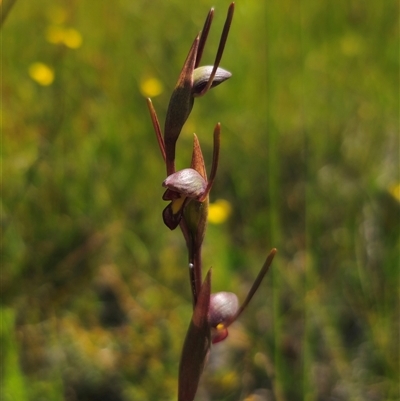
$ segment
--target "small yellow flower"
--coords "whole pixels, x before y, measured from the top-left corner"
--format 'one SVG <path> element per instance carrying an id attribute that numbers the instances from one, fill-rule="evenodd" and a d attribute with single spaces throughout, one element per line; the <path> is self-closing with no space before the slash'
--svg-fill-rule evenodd
<path id="1" fill-rule="evenodd" d="M 80 33 L 80 32 L 73 28 L 69 28 L 64 30 L 64 39 L 63 41 L 66 46 L 72 49 L 74 49 L 79 48 L 82 44 L 82 37 Z"/>
<path id="2" fill-rule="evenodd" d="M 210 203 L 209 206 L 208 221 L 213 224 L 221 224 L 225 222 L 227 220 L 231 213 L 232 209 L 231 205 L 227 200 L 221 199 L 217 199 L 214 203 Z"/>
<path id="3" fill-rule="evenodd" d="M 47 41 L 54 44 L 58 44 L 62 43 L 66 46 L 73 49 L 79 48 L 82 44 L 82 37 L 79 31 L 73 28 L 64 28 L 60 26 L 54 25 L 50 25 L 46 32 L 46 37 Z"/>
<path id="4" fill-rule="evenodd" d="M 141 81 L 140 86 L 141 93 L 146 97 L 155 97 L 159 95 L 163 92 L 163 86 L 161 82 L 157 79 L 152 77 L 145 79 Z"/>
<path id="5" fill-rule="evenodd" d="M 46 86 L 51 85 L 54 80 L 54 72 L 52 68 L 43 63 L 39 62 L 35 62 L 30 65 L 28 71 L 31 78 L 39 84 L 43 86 Z"/>
<path id="6" fill-rule="evenodd" d="M 389 188 L 389 192 L 400 204 L 400 183 L 398 183 L 391 185 Z"/>

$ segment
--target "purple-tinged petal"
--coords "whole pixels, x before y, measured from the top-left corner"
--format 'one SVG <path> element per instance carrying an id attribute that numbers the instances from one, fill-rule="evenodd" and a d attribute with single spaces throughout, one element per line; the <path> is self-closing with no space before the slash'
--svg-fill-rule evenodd
<path id="1" fill-rule="evenodd" d="M 163 220 L 165 225 L 171 230 L 174 230 L 179 224 L 181 220 L 182 216 L 183 205 L 178 211 L 174 213 L 173 204 L 173 202 L 169 203 L 164 209 L 162 213 Z"/>
<path id="2" fill-rule="evenodd" d="M 193 87 L 192 92 L 195 97 L 199 94 L 201 94 L 203 90 L 207 85 L 213 70 L 213 66 L 203 66 L 195 69 L 193 73 Z M 219 67 L 216 71 L 210 88 L 217 86 L 231 77 L 233 75 L 228 71 Z"/>
<path id="3" fill-rule="evenodd" d="M 219 324 L 223 324 L 225 322 L 229 322 L 236 314 L 239 308 L 239 302 L 237 297 L 234 293 L 228 292 L 219 292 L 211 295 L 210 300 L 210 311 L 209 318 L 210 326 L 216 328 Z"/>
<path id="4" fill-rule="evenodd" d="M 228 331 L 227 327 L 226 322 L 229 324 L 236 315 L 239 308 L 239 302 L 237 297 L 234 293 L 228 292 L 219 292 L 217 293 L 211 294 L 210 301 L 209 322 L 212 329 L 211 333 L 212 339 L 213 344 L 217 343 L 225 339 L 228 335 Z"/>
<path id="5" fill-rule="evenodd" d="M 162 185 L 167 188 L 171 190 L 179 193 L 185 196 L 192 198 L 197 198 L 203 195 L 205 190 L 207 186 L 207 183 L 201 175 L 195 170 L 191 168 L 185 168 L 187 169 L 180 170 L 168 176 L 164 181 Z"/>

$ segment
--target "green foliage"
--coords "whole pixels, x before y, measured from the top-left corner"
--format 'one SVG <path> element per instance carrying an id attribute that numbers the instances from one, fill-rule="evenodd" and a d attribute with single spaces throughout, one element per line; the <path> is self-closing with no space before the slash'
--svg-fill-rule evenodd
<path id="1" fill-rule="evenodd" d="M 178 144 L 177 168 L 187 167 L 192 144 L 194 126 L 201 143 L 208 169 L 211 164 L 213 126 L 221 120 L 221 158 L 210 204 L 219 198 L 230 201 L 232 212 L 227 222 L 211 227 L 205 241 L 204 267 L 213 265 L 213 290 L 238 290 L 242 300 L 271 246 L 279 248 L 271 273 L 245 314 L 233 327 L 225 343 L 214 347 L 197 399 L 356 400 L 395 400 L 399 398 L 399 187 L 399 39 L 397 2 L 297 2 L 289 0 L 267 2 L 236 2 L 235 17 L 221 64 L 233 74 L 228 84 L 210 92 L 206 101 L 197 101 Z M 216 7 L 215 26 L 222 26 L 227 3 L 223 1 L 207 2 L 159 1 L 75 2 L 47 0 L 40 2 L 16 2 L 3 27 L 2 40 L 2 280 L 2 328 L 4 379 L 15 400 L 176 400 L 179 356 L 192 311 L 184 242 L 179 233 L 170 233 L 161 221 L 164 168 L 144 99 L 150 95 L 163 125 L 170 94 L 188 50 L 210 6 Z M 163 86 L 158 97 L 147 93 L 150 77 Z M 211 65 L 216 49 L 209 45 L 202 59 Z M 218 43 L 219 28 L 210 31 L 209 43 Z"/>
<path id="2" fill-rule="evenodd" d="M 0 329 L 0 345 L 2 350 L 1 361 L 2 366 L 7 368 L 1 371 L 1 397 L 4 401 L 17 399 L 23 401 L 27 400 L 24 376 L 22 374 L 18 359 L 18 348 L 14 334 L 14 314 L 12 310 L 8 309 L 0 309 L 0 315 L 2 323 Z"/>

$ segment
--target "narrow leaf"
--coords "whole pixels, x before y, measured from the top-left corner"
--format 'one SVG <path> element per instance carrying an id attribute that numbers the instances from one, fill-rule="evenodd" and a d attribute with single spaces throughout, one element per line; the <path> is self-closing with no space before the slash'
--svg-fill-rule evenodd
<path id="1" fill-rule="evenodd" d="M 231 323 L 236 320 L 245 309 L 251 300 L 261 283 L 264 277 L 268 271 L 274 257 L 277 252 L 277 248 L 273 248 L 270 252 L 263 265 L 249 292 L 245 300 L 234 317 L 231 319 Z M 227 322 L 226 326 L 230 325 Z"/>
<path id="2" fill-rule="evenodd" d="M 158 142 L 160 149 L 162 155 L 165 163 L 166 158 L 165 151 L 165 147 L 160 126 L 155 109 L 150 98 L 147 98 L 147 103 L 151 118 Z"/>

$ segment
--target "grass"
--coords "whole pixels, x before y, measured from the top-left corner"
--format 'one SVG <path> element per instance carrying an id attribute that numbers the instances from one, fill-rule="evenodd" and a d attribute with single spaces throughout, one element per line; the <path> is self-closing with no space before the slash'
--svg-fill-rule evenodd
<path id="1" fill-rule="evenodd" d="M 398 3 L 286 1 L 236 3 L 235 17 L 221 65 L 233 73 L 232 79 L 197 102 L 178 146 L 180 154 L 189 154 L 192 132 L 198 133 L 208 164 L 211 156 L 213 127 L 219 120 L 222 125 L 221 162 L 211 200 L 228 199 L 233 212 L 226 223 L 210 226 L 205 245 L 205 265 L 214 267 L 213 290 L 235 291 L 242 300 L 271 246 L 279 249 L 269 277 L 225 343 L 215 346 L 198 395 L 198 400 L 398 400 L 399 365 L 399 38 Z M 188 3 L 180 1 L 121 1 L 96 5 L 86 0 L 71 3 L 48 1 L 15 3 L 2 30 L 2 339 L 4 372 L 4 396 L 24 400 L 137 400 L 176 400 L 178 361 L 191 310 L 184 244 L 179 234 L 166 230 L 161 221 L 164 169 L 141 89 L 150 77 L 162 84 L 160 95 L 152 99 L 163 122 L 168 99 L 188 49 L 209 8 L 214 5 L 217 13 L 203 60 L 211 65 L 228 4 L 224 1 Z M 45 64 L 39 76 L 52 81 L 46 87 L 30 69 L 37 62 Z M 182 157 L 177 163 L 184 167 L 189 161 Z"/>

